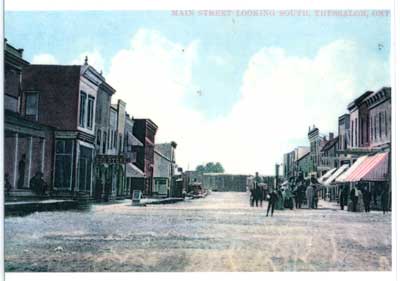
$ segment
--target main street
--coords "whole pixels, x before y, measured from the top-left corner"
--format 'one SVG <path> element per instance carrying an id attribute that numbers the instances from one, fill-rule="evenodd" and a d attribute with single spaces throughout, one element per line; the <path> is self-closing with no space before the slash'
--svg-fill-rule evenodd
<path id="1" fill-rule="evenodd" d="M 340 271 L 391 270 L 391 215 L 384 215 L 380 212 L 362 213 L 354 213 L 338 210 L 336 205 L 320 201 L 320 210 L 307 210 L 309 209 L 276 211 L 273 217 L 265 217 L 266 204 L 261 208 L 250 208 L 248 194 L 244 193 L 213 193 L 206 198 L 182 202 L 170 205 L 156 205 L 144 207 L 134 207 L 127 201 L 117 204 L 105 204 L 93 205 L 89 210 L 36 213 L 23 217 L 6 217 L 5 222 L 5 271 Z"/>

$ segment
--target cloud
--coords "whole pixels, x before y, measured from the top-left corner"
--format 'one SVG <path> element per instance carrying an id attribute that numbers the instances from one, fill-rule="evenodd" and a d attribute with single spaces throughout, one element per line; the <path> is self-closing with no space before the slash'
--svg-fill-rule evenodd
<path id="1" fill-rule="evenodd" d="M 56 58 L 53 55 L 45 53 L 41 53 L 43 54 L 38 54 L 33 56 L 31 63 L 34 64 L 58 64 L 58 62 Z"/>
<path id="2" fill-rule="evenodd" d="M 77 56 L 77 58 L 71 61 L 70 64 L 77 65 L 83 65 L 85 61 L 85 58 L 87 55 L 88 59 L 88 64 L 92 66 L 98 71 L 104 71 L 104 66 L 105 66 L 103 57 L 99 51 L 95 49 L 96 50 L 83 52 L 81 54 Z"/>
<path id="3" fill-rule="evenodd" d="M 120 51 L 113 57 L 107 79 L 117 91 L 115 98 L 120 98 L 127 102 L 127 111 L 136 118 L 144 117 L 151 119 L 160 127 L 156 137 L 156 142 L 176 141 L 178 145 L 177 152 L 177 162 L 185 169 L 194 169 L 196 165 L 209 161 L 220 161 L 229 173 L 253 173 L 257 171 L 266 174 L 273 174 L 274 164 L 282 161 L 283 153 L 293 149 L 293 140 L 303 139 L 306 145 L 308 126 L 315 124 L 324 132 L 337 131 L 337 118 L 346 111 L 347 104 L 354 98 L 367 90 L 376 90 L 382 86 L 390 85 L 389 64 L 367 53 L 362 47 L 351 41 L 339 40 L 321 47 L 313 57 L 300 57 L 288 55 L 284 49 L 273 47 L 261 48 L 251 57 L 243 75 L 240 97 L 228 114 L 213 120 L 207 120 L 202 113 L 187 106 L 183 101 L 185 96 L 193 92 L 192 69 L 198 58 L 199 41 L 193 41 L 185 45 L 170 41 L 156 30 L 141 29 L 134 34 L 129 48 Z"/>

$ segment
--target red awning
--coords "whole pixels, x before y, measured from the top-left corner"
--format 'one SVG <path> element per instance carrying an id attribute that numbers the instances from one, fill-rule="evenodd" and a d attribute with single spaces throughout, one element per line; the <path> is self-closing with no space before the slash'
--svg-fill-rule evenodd
<path id="1" fill-rule="evenodd" d="M 379 153 L 375 155 L 367 157 L 351 174 L 347 176 L 346 180 L 350 182 L 367 181 L 388 181 L 388 152 L 383 153 Z"/>

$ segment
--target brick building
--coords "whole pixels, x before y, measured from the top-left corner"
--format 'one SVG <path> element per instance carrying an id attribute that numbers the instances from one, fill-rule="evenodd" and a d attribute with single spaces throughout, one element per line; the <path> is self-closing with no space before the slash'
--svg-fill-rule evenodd
<path id="1" fill-rule="evenodd" d="M 14 197 L 35 195 L 30 188 L 30 179 L 38 172 L 43 172 L 43 178 L 47 183 L 51 183 L 53 178 L 52 168 L 53 158 L 53 128 L 40 123 L 35 116 L 37 111 L 37 101 L 31 100 L 28 106 L 22 106 L 22 96 L 21 81 L 23 68 L 30 64 L 23 59 L 23 49 L 18 49 L 12 46 L 5 39 L 4 46 L 4 69 L 5 73 L 4 96 L 4 171 L 6 179 L 12 188 L 7 193 L 7 200 Z"/>
<path id="2" fill-rule="evenodd" d="M 158 128 L 156 124 L 149 119 L 135 119 L 135 123 L 133 127 L 133 134 L 144 146 L 135 145 L 133 148 L 136 153 L 136 166 L 143 172 L 145 177 L 144 182 L 142 186 L 137 187 L 142 190 L 144 195 L 151 196 L 153 188 L 152 187 L 153 183 L 154 167 L 154 156 L 155 136 Z M 137 184 L 140 185 L 139 181 Z"/>
<path id="3" fill-rule="evenodd" d="M 60 195 L 69 195 L 86 198 L 90 197 L 93 193 L 94 173 L 93 167 L 95 151 L 95 127 L 96 101 L 100 85 L 104 82 L 104 78 L 98 72 L 85 61 L 85 65 L 31 65 L 24 67 L 22 74 L 22 89 L 21 110 L 24 117 L 54 128 L 54 163 L 52 187 L 54 192 Z"/>

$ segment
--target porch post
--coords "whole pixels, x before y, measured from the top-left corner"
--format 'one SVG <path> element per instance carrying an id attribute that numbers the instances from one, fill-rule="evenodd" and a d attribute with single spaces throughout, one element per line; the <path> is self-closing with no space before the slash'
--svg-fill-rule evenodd
<path id="1" fill-rule="evenodd" d="M 18 155 L 19 139 L 19 135 L 17 132 L 15 135 L 15 147 L 14 164 L 14 169 L 13 188 L 16 189 L 17 187 L 18 168 Z"/>
<path id="2" fill-rule="evenodd" d="M 31 135 L 29 138 L 29 157 L 28 162 L 29 160 L 28 165 L 28 179 L 27 186 L 30 187 L 31 172 L 32 156 L 32 152 L 33 138 Z"/>
<path id="3" fill-rule="evenodd" d="M 46 141 L 47 140 L 43 138 L 42 141 L 42 146 L 41 150 L 42 148 L 41 152 L 42 150 L 41 161 L 41 172 L 44 173 L 45 156 Z"/>

